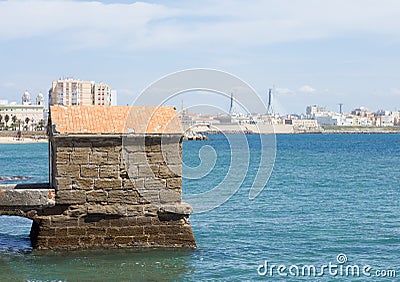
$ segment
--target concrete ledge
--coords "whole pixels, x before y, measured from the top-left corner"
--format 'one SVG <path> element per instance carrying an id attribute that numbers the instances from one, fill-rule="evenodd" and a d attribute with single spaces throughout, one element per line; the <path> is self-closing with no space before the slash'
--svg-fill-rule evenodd
<path id="1" fill-rule="evenodd" d="M 10 210 L 17 209 L 25 211 L 35 209 L 40 209 L 48 207 L 53 207 L 55 204 L 55 190 L 50 188 L 48 183 L 37 183 L 33 184 L 20 184 L 4 185 L 0 185 L 0 210 Z"/>

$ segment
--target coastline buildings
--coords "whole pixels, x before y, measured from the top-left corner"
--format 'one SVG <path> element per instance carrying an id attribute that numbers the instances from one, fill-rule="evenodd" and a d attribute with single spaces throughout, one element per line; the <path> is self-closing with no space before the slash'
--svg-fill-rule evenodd
<path id="1" fill-rule="evenodd" d="M 107 106 L 116 105 L 116 100 L 117 92 L 108 85 L 104 83 L 97 83 L 93 81 L 87 81 L 70 78 L 63 79 L 59 79 L 52 82 L 52 86 L 49 92 L 49 105 L 59 105 L 70 106 L 81 105 L 85 106 L 90 105 L 103 105 Z"/>
<path id="2" fill-rule="evenodd" d="M 324 126 L 346 126 L 353 127 L 351 126 L 366 127 L 391 127 L 399 125 L 399 121 L 400 111 L 389 111 L 379 110 L 374 112 L 364 107 L 360 107 L 353 110 L 349 113 L 339 113 L 327 111 L 325 107 L 321 107 L 316 105 L 306 107 L 306 114 L 308 118 L 312 119 L 317 121 L 319 125 Z"/>
<path id="3" fill-rule="evenodd" d="M 15 130 L 24 128 L 28 130 L 34 130 L 38 128 L 45 128 L 45 121 L 44 117 L 45 111 L 44 98 L 43 94 L 39 93 L 35 100 L 35 104 L 32 104 L 31 99 L 31 94 L 26 90 L 22 96 L 21 104 L 17 104 L 16 102 L 7 103 L 9 102 L 6 100 L 0 100 L 0 129 L 13 129 Z"/>

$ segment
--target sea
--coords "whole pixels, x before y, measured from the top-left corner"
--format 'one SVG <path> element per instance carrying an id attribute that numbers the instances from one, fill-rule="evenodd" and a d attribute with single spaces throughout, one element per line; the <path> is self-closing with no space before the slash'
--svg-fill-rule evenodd
<path id="1" fill-rule="evenodd" d="M 213 205 L 206 205 L 209 201 L 203 197 L 204 209 L 198 202 L 191 221 L 197 244 L 197 249 L 138 249 L 55 252 L 51 251 L 33 251 L 29 240 L 30 220 L 18 217 L 0 216 L 0 281 L 400 281 L 400 134 L 352 134 L 346 135 L 302 134 L 296 135 L 277 135 L 270 146 L 263 146 L 263 137 L 258 135 L 237 136 L 233 135 L 210 135 L 208 141 L 184 141 L 183 148 L 184 173 L 183 186 L 184 200 L 196 200 L 197 196 L 222 187 L 223 196 L 210 199 Z M 30 179 L 2 180 L 2 184 L 11 183 L 48 182 L 48 163 L 47 144 L 0 145 L 0 177 L 23 176 Z M 267 155 L 274 161 L 271 169 L 260 160 L 264 150 L 274 150 Z M 250 197 L 252 188 L 257 190 L 255 197 Z M 259 177 L 267 183 L 254 181 Z"/>

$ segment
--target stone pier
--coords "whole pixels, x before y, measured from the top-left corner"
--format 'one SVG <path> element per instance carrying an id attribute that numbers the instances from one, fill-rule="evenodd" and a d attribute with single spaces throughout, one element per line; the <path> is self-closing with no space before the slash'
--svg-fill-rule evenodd
<path id="1" fill-rule="evenodd" d="M 31 238 L 34 249 L 58 249 L 138 247 L 195 247 L 196 245 L 189 219 L 192 209 L 190 205 L 182 202 L 181 154 L 182 146 L 182 132 L 176 110 L 171 107 L 119 107 L 79 106 L 67 107 L 55 106 L 50 108 L 50 120 L 51 130 L 49 134 L 50 168 L 50 185 L 41 189 L 25 189 L 26 193 L 39 193 L 37 205 L 31 202 L 24 206 L 22 202 L 16 204 L 16 197 L 11 197 L 19 189 L 10 187 L 7 191 L 2 186 L 0 192 L 0 214 L 15 214 L 32 218 Z"/>

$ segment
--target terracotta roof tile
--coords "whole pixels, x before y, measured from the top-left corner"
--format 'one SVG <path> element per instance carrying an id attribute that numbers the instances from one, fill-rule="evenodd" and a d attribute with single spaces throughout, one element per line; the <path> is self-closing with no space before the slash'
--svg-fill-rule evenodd
<path id="1" fill-rule="evenodd" d="M 60 106 L 51 106 L 50 109 L 51 122 L 57 132 L 61 134 L 113 134 L 132 133 L 143 134 L 147 133 L 158 134 L 182 134 L 182 129 L 180 119 L 176 110 L 171 106 L 72 106 L 68 107 Z"/>

